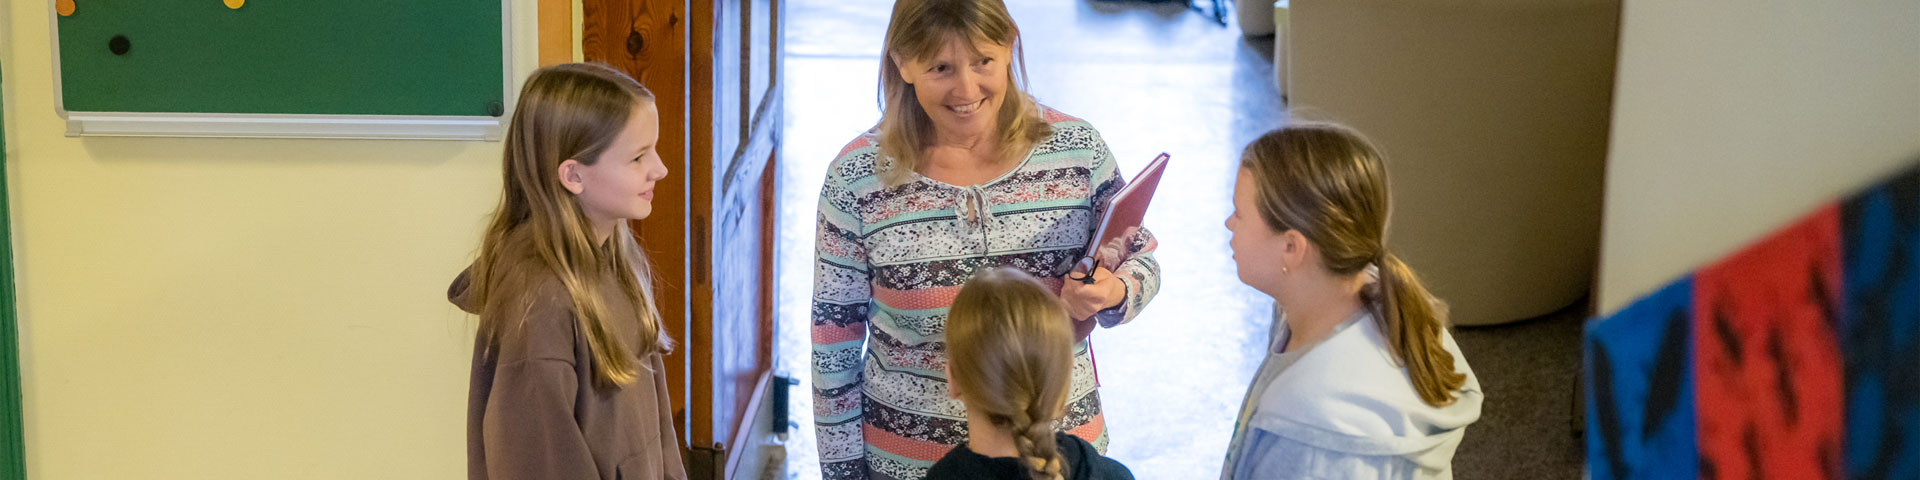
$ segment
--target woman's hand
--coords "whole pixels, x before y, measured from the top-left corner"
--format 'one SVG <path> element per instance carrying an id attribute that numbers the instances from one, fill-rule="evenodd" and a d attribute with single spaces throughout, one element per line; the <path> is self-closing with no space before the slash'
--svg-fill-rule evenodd
<path id="1" fill-rule="evenodd" d="M 1083 282 L 1084 278 L 1077 273 L 1071 273 L 1063 279 L 1064 283 L 1061 292 L 1061 297 L 1067 305 L 1069 315 L 1074 321 L 1075 339 L 1085 339 L 1096 323 L 1091 319 L 1096 312 L 1119 305 L 1125 298 L 1126 286 L 1106 268 L 1097 268 L 1090 274 L 1094 281 L 1090 284 Z M 1123 262 L 1127 253 L 1126 247 L 1140 227 L 1131 227 L 1094 251 L 1095 265 L 1118 265 Z"/>
<path id="2" fill-rule="evenodd" d="M 1095 323 L 1091 318 L 1099 311 L 1119 305 L 1124 300 L 1126 290 L 1122 281 L 1105 268 L 1098 268 L 1092 274 L 1095 283 L 1087 284 L 1071 277 L 1065 278 L 1060 295 L 1067 307 L 1069 315 L 1075 322 L 1076 338 L 1085 338 Z"/>

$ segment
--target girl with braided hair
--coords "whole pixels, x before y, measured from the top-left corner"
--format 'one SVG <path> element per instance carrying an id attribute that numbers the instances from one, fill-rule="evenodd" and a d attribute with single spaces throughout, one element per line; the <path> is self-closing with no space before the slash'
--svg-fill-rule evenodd
<path id="1" fill-rule="evenodd" d="M 964 403 L 968 438 L 930 467 L 927 480 L 952 479 L 1078 480 L 1133 479 L 1128 468 L 1100 455 L 1088 441 L 1060 431 L 1074 364 L 1074 334 L 1064 303 L 1037 279 L 1015 268 L 1004 267 L 984 271 L 968 280 L 954 298 L 946 326 L 948 395 Z"/>

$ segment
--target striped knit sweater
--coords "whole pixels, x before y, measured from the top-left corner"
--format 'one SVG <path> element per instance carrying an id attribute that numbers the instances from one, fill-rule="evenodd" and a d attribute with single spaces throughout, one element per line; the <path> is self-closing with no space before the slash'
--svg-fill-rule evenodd
<path id="1" fill-rule="evenodd" d="M 1054 131 L 1011 172 L 977 186 L 953 186 L 914 173 L 905 184 L 885 188 L 876 173 L 876 138 L 870 133 L 852 141 L 830 165 L 820 198 L 812 314 L 814 400 L 821 466 L 825 479 L 920 479 L 938 458 L 967 439 L 964 406 L 947 395 L 944 338 L 946 312 L 962 284 L 976 271 L 1005 265 L 1025 270 L 1057 289 L 1093 234 L 1095 214 L 1124 186 L 1109 149 L 1096 131 L 1085 122 L 1046 108 L 1042 113 Z M 1101 326 L 1110 327 L 1132 319 L 1159 290 L 1159 267 L 1152 255 L 1156 241 L 1144 230 L 1129 241 L 1127 260 L 1114 270 L 1128 292 L 1121 304 L 1096 316 Z M 1107 441 L 1088 345 L 1077 344 L 1067 411 L 1056 427 L 1090 441 L 1104 454 Z"/>

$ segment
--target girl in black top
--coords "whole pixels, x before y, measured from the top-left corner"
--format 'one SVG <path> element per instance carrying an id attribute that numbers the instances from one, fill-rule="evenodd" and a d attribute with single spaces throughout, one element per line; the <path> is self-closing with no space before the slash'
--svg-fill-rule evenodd
<path id="1" fill-rule="evenodd" d="M 1101 455 L 1085 440 L 1053 429 L 1064 409 L 1073 365 L 1073 330 L 1064 305 L 1038 280 L 1016 269 L 1000 268 L 983 272 L 968 281 L 957 295 L 950 309 L 946 326 L 948 394 L 966 404 L 968 442 L 953 449 L 928 470 L 927 480 L 968 479 L 1054 480 L 1133 479 L 1128 468 Z"/>

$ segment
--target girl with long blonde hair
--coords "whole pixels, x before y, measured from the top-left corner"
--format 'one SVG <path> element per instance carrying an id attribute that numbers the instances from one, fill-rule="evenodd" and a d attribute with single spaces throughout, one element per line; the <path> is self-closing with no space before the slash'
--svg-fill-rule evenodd
<path id="1" fill-rule="evenodd" d="M 651 214 L 654 185 L 668 173 L 658 152 L 659 118 L 651 93 L 630 77 L 602 64 L 564 64 L 535 70 L 523 87 L 505 139 L 502 198 L 483 237 L 478 258 L 449 288 L 450 301 L 481 318 L 476 336 L 468 408 L 468 470 L 471 479 L 572 478 L 686 478 L 672 424 L 661 354 L 670 344 L 661 331 L 645 258 L 627 224 Z"/>
<path id="2" fill-rule="evenodd" d="M 1245 147 L 1234 193 L 1234 213 L 1226 222 L 1239 277 L 1245 283 L 1273 297 L 1282 314 L 1275 322 L 1269 354 L 1249 388 L 1231 443 L 1222 478 L 1451 479 L 1451 459 L 1468 426 L 1478 418 L 1484 394 L 1447 328 L 1444 308 L 1385 243 L 1390 207 L 1386 170 L 1379 152 L 1357 132 L 1339 125 L 1302 123 L 1269 132 Z"/>

